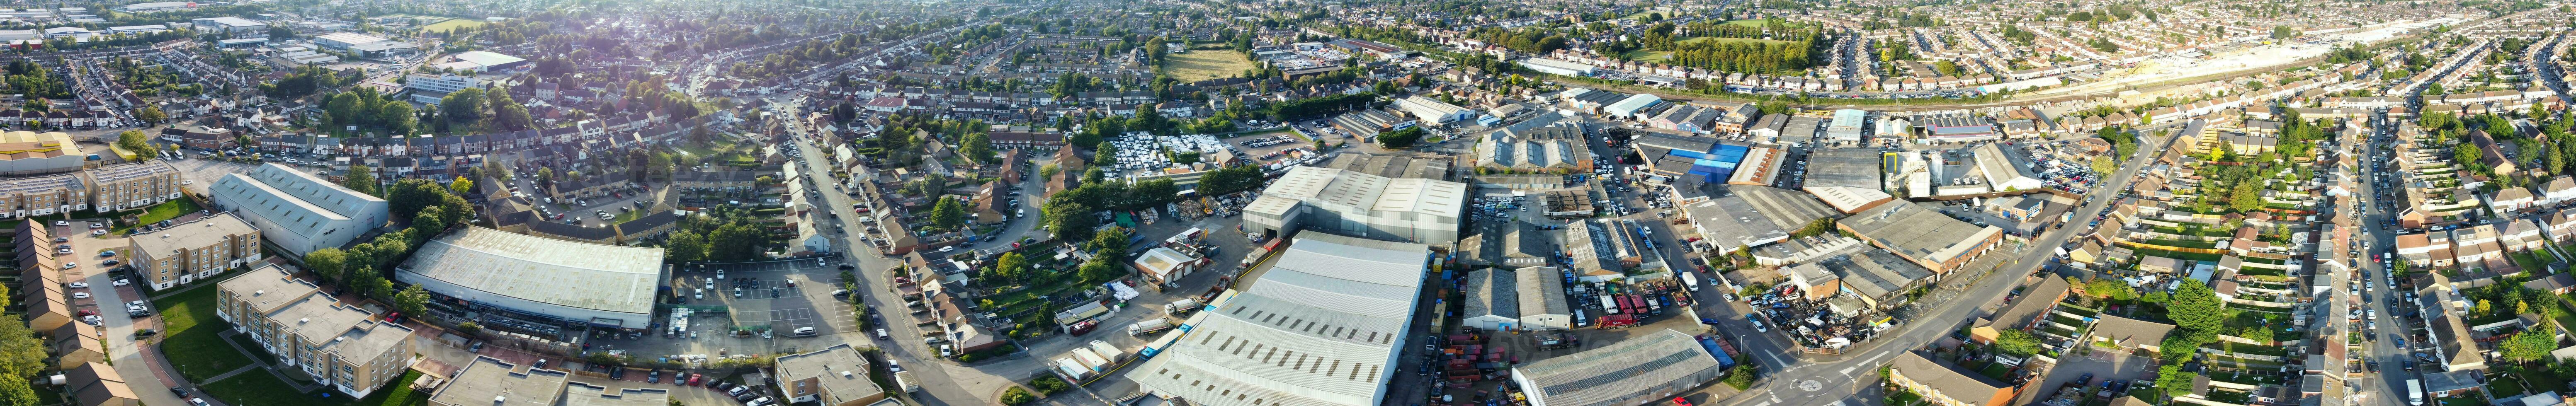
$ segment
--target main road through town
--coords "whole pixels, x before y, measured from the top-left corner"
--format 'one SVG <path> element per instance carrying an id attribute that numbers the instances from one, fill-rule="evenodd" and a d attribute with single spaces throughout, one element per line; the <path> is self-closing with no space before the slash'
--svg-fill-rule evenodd
<path id="1" fill-rule="evenodd" d="M 1889 333 L 1851 348 L 1843 354 L 1831 356 L 1791 354 L 1785 358 L 1790 365 L 1779 365 L 1783 358 L 1771 353 L 1748 354 L 1761 357 L 1766 373 L 1752 388 L 1717 404 L 1725 406 L 1774 406 L 1863 405 L 1877 403 L 1859 396 L 1879 379 L 1866 378 L 1899 352 L 1921 348 L 1955 329 L 1957 321 L 1970 319 L 1981 306 L 1997 302 L 2025 276 L 2044 266 L 2056 248 L 2086 227 L 2074 226 L 2047 231 L 2024 248 L 2020 256 L 2000 265 L 1994 272 L 1979 275 L 1980 269 L 1957 270 L 1973 278 L 1971 289 L 1928 312 L 1929 317 L 1918 317 Z M 2125 191 L 2136 176 L 2175 138 L 2170 135 L 2140 142 L 2153 143 L 2153 148 L 2140 148 L 2113 174 L 2086 195 L 2086 203 L 2078 212 L 2077 221 L 2084 221 L 2086 215 L 2099 213 Z M 2176 123 L 2141 129 L 2145 132 L 2180 125 Z M 1769 333 L 1761 340 L 1780 340 Z M 1718 306 L 1732 313 L 1732 305 Z"/>

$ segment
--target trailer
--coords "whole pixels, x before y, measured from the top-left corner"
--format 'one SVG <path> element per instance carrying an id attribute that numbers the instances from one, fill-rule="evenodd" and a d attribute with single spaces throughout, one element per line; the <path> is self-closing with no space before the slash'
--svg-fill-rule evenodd
<path id="1" fill-rule="evenodd" d="M 1108 359 L 1097 354 L 1087 348 L 1077 347 L 1074 350 L 1069 352 L 1069 357 L 1094 372 L 1103 372 L 1113 365 Z"/>
<path id="2" fill-rule="evenodd" d="M 1156 318 L 1136 323 L 1127 328 L 1131 335 L 1143 335 L 1158 332 L 1172 328 L 1173 324 L 1167 319 Z"/>
<path id="3" fill-rule="evenodd" d="M 1620 307 L 1616 300 L 1616 297 L 1611 295 L 1600 295 L 1599 297 L 1601 307 L 1604 309 L 1605 313 L 1616 314 L 1620 313 Z"/>
<path id="4" fill-rule="evenodd" d="M 1059 358 L 1054 361 L 1051 366 L 1058 372 L 1064 375 L 1071 380 L 1077 382 L 1085 380 L 1097 371 L 1082 365 L 1073 359 L 1069 358 Z"/>
<path id="5" fill-rule="evenodd" d="M 1164 313 L 1177 316 L 1199 309 L 1202 306 L 1200 302 L 1192 298 L 1185 298 L 1173 302 L 1164 306 Z"/>
<path id="6" fill-rule="evenodd" d="M 1701 343 L 1705 350 L 1711 354 L 1713 358 L 1718 360 L 1722 370 L 1735 368 L 1736 363 L 1733 357 L 1717 345 L 1722 341 L 1707 335 L 1700 335 L 1695 338 Z"/>
<path id="7" fill-rule="evenodd" d="M 911 371 L 896 371 L 893 375 L 895 382 L 907 393 L 919 393 L 921 388 L 918 379 L 914 377 Z"/>
<path id="8" fill-rule="evenodd" d="M 1677 271 L 1686 288 L 1690 291 L 1698 291 L 1700 288 L 1700 284 L 1695 272 L 1685 270 L 1683 271 Z"/>
<path id="9" fill-rule="evenodd" d="M 1108 359 L 1112 362 L 1122 361 L 1127 355 L 1125 351 L 1104 341 L 1098 340 L 1093 340 L 1089 342 L 1089 348 L 1096 354 Z"/>

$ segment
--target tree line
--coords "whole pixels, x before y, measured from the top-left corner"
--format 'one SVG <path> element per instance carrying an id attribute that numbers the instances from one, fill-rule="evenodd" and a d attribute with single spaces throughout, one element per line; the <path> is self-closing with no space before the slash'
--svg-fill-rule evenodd
<path id="1" fill-rule="evenodd" d="M 1803 41 L 1782 42 L 1768 41 L 1702 41 L 1679 44 L 1672 53 L 1669 62 L 1678 65 L 1732 72 L 1785 74 L 1803 70 L 1813 66 L 1813 61 L 1808 57 L 1818 42 L 1813 38 Z"/>

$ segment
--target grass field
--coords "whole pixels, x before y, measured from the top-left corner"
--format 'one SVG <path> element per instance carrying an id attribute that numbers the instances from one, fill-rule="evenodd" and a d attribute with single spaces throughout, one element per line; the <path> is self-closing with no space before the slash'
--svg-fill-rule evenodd
<path id="1" fill-rule="evenodd" d="M 1166 73 L 1183 82 L 1191 82 L 1226 77 L 1234 77 L 1254 66 L 1241 52 L 1232 50 L 1194 50 L 1187 53 L 1169 54 L 1164 67 Z"/>
<path id="2" fill-rule="evenodd" d="M 219 400 L 238 405 L 247 405 L 246 401 L 257 400 L 259 405 L 302 406 L 425 406 L 429 396 L 410 389 L 409 383 L 421 376 L 418 371 L 410 371 L 374 391 L 364 399 L 351 398 L 332 389 L 323 389 L 298 395 L 294 388 L 272 375 L 264 373 L 245 373 L 214 382 L 199 384 L 200 391 Z"/>
<path id="3" fill-rule="evenodd" d="M 160 343 L 161 350 L 179 372 L 192 381 L 206 378 L 252 364 L 250 358 L 226 344 L 217 333 L 229 327 L 214 315 L 217 288 L 201 287 L 156 301 L 154 305 L 163 321 L 165 338 Z M 265 377 L 265 374 L 244 374 Z"/>
<path id="4" fill-rule="evenodd" d="M 422 29 L 426 32 L 442 32 L 463 27 L 480 27 L 489 23 L 483 21 L 459 18 L 455 18 L 423 26 Z"/>
<path id="5" fill-rule="evenodd" d="M 118 225 L 110 228 L 110 233 L 120 235 L 126 231 L 142 224 L 146 224 L 173 219 L 186 214 L 204 210 L 192 200 L 182 198 L 173 200 L 148 207 L 145 213 L 140 215 L 137 222 L 133 224 Z"/>

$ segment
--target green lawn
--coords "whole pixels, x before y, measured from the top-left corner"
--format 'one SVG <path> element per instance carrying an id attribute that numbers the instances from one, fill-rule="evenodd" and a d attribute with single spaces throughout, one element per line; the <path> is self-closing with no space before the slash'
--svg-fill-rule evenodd
<path id="1" fill-rule="evenodd" d="M 261 406 L 417 406 L 426 405 L 428 396 L 409 389 L 409 382 L 419 377 L 419 372 L 412 371 L 376 390 L 364 399 L 353 399 L 332 389 L 319 389 L 312 393 L 289 395 L 298 392 L 290 385 L 272 375 L 263 373 L 245 373 L 219 381 L 199 384 L 200 390 L 222 401 L 237 405 L 252 405 L 245 401 L 256 400 Z"/>
<path id="2" fill-rule="evenodd" d="M 2516 395 L 2524 393 L 2521 384 L 2518 379 L 2513 379 L 2510 377 L 2490 377 L 2488 388 L 2492 393 L 2501 396 L 2507 396 Z"/>
<path id="3" fill-rule="evenodd" d="M 1633 50 L 1623 54 L 1628 60 L 1654 62 L 1659 62 L 1668 59 L 1671 54 L 1669 51 L 1654 51 L 1641 49 L 1639 50 Z"/>
<path id="4" fill-rule="evenodd" d="M 1921 396 L 1910 391 L 1900 388 L 1896 388 L 1888 397 L 1886 405 L 1891 406 L 1910 406 L 1921 400 Z"/>
<path id="5" fill-rule="evenodd" d="M 2547 264 L 2554 262 L 2543 258 L 2536 253 L 2531 251 L 2523 251 L 2508 254 L 2512 261 L 2523 268 L 2525 272 L 2529 272 L 2535 274 L 2544 274 L 2548 272 Z"/>
<path id="6" fill-rule="evenodd" d="M 199 205 L 192 200 L 182 198 L 155 205 L 145 209 L 136 223 L 115 225 L 110 228 L 110 233 L 119 235 L 139 225 L 177 218 L 182 215 L 203 210 Z M 110 214 L 111 216 L 124 214 L 120 213 Z"/>
<path id="7" fill-rule="evenodd" d="M 1983 375 L 1999 380 L 2006 380 L 2010 373 L 2011 367 L 1998 363 L 1989 363 L 1978 371 Z"/>
<path id="8" fill-rule="evenodd" d="M 226 344 L 217 333 L 230 327 L 214 315 L 216 288 L 200 287 L 154 302 L 164 325 L 164 338 L 159 345 L 163 353 L 172 363 L 179 373 L 193 381 L 254 364 L 249 357 Z"/>

